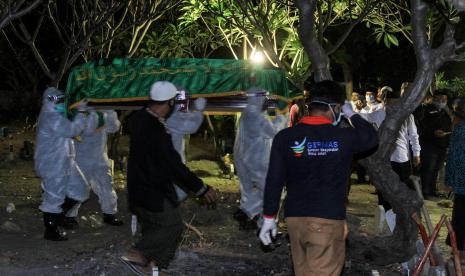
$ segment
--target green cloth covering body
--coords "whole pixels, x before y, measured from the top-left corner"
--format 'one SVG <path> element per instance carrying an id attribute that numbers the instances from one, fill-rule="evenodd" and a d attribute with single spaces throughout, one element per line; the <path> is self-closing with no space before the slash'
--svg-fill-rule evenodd
<path id="1" fill-rule="evenodd" d="M 104 60 L 89 62 L 73 68 L 69 76 L 66 92 L 67 97 L 66 102 L 68 107 L 85 98 L 92 103 L 121 103 L 147 100 L 151 85 L 156 81 L 166 80 L 189 91 L 191 97 L 222 97 L 242 94 L 253 86 L 263 88 L 284 101 L 301 94 L 295 87 L 292 90 L 283 70 L 279 69 L 256 69 L 246 61 L 240 60 L 212 59 L 189 59 L 185 58 L 173 59 L 140 58 L 138 59 L 115 59 L 111 61 Z M 253 75 L 255 82 L 251 81 Z"/>

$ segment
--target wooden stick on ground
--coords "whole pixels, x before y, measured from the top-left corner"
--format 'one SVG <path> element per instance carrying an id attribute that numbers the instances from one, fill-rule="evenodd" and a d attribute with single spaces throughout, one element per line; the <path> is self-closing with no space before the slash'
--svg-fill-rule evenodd
<path id="1" fill-rule="evenodd" d="M 184 220 L 183 223 L 186 227 L 188 229 L 195 233 L 202 241 L 204 238 L 203 233 L 197 228 L 191 224 L 194 217 L 193 215 L 193 217 L 190 222 L 191 223 L 186 223 Z"/>

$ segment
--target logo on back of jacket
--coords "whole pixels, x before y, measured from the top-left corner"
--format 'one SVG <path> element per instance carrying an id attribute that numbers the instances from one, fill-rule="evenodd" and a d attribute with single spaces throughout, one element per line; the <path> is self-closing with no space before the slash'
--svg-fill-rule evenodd
<path id="1" fill-rule="evenodd" d="M 307 136 L 301 141 L 294 141 L 294 145 L 290 147 L 294 154 L 294 156 L 299 158 L 304 155 L 311 156 L 325 156 L 329 153 L 334 152 L 339 152 L 339 141 L 310 141 L 312 140 L 307 141 Z"/>

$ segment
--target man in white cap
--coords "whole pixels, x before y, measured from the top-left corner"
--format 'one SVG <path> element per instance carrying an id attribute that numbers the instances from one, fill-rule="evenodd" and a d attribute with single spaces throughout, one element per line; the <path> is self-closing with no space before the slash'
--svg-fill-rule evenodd
<path id="1" fill-rule="evenodd" d="M 128 203 L 130 211 L 137 216 L 141 231 L 140 240 L 120 259 L 139 274 L 150 273 L 154 267 L 163 268 L 167 266 L 174 256 L 182 236 L 183 224 L 178 207 L 179 203 L 173 183 L 183 183 L 183 186 L 203 198 L 209 203 L 216 202 L 216 191 L 207 185 L 184 165 L 178 153 L 173 146 L 171 136 L 165 122 L 173 112 L 175 103 L 176 87 L 168 81 L 160 81 L 153 84 L 150 91 L 150 101 L 147 107 L 136 112 L 129 121 L 130 147 L 127 177 Z"/>

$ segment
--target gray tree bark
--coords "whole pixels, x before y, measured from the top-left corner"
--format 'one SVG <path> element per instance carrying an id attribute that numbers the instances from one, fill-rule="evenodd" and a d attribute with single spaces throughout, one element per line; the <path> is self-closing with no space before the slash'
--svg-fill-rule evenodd
<path id="1" fill-rule="evenodd" d="M 388 106 L 386 118 L 379 131 L 380 142 L 379 148 L 375 154 L 367 158 L 362 162 L 367 168 L 377 188 L 392 206 L 394 211 L 397 215 L 396 227 L 392 236 L 382 238 L 378 237 L 371 240 L 364 251 L 359 252 L 358 258 L 368 259 L 378 264 L 386 264 L 404 261 L 413 255 L 415 242 L 418 238 L 418 228 L 412 216 L 419 216 L 420 209 L 423 203 L 416 193 L 408 189 L 406 185 L 400 181 L 398 176 L 392 171 L 389 160 L 400 126 L 422 101 L 426 94 L 435 74 L 445 62 L 456 59 L 456 51 L 463 49 L 463 44 L 457 45 L 454 39 L 454 30 L 452 26 L 447 25 L 443 41 L 439 47 L 432 49 L 428 40 L 426 32 L 428 6 L 423 0 L 411 0 L 413 40 L 417 63 L 417 69 L 414 80 L 398 104 Z M 356 238 L 357 242 L 368 244 L 367 240 Z"/>

